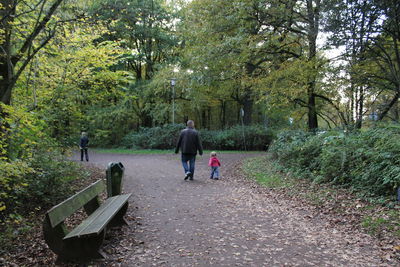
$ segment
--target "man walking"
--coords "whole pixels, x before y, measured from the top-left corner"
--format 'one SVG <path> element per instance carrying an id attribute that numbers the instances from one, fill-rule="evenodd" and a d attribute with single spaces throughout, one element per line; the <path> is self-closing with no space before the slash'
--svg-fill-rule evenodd
<path id="1" fill-rule="evenodd" d="M 183 169 L 184 167 L 185 176 L 184 180 L 193 180 L 194 173 L 195 167 L 195 161 L 198 150 L 200 157 L 203 153 L 203 149 L 198 132 L 194 128 L 194 120 L 187 120 L 187 127 L 181 131 L 176 147 L 175 152 L 177 154 L 181 148 L 181 158 Z"/>

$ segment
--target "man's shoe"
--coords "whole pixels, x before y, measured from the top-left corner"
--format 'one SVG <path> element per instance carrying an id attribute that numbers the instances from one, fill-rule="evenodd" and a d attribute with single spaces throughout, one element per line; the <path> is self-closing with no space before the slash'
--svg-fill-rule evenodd
<path id="1" fill-rule="evenodd" d="M 187 172 L 184 178 L 184 180 L 186 180 L 190 177 L 191 173 L 189 172 Z"/>

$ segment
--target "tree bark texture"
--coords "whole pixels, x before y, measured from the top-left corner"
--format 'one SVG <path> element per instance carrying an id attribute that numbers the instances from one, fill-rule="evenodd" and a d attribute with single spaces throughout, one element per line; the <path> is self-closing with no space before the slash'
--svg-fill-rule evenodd
<path id="1" fill-rule="evenodd" d="M 319 30 L 319 24 L 320 0 L 307 0 L 307 14 L 308 30 L 307 35 L 309 50 L 309 61 L 315 62 L 316 52 L 317 43 L 316 43 Z M 317 72 L 316 67 L 314 62 L 313 71 L 310 76 L 308 84 L 308 88 L 307 92 L 308 96 L 308 127 L 311 132 L 318 128 L 318 121 L 316 107 L 316 99 L 315 95 L 316 81 L 316 76 Z"/>

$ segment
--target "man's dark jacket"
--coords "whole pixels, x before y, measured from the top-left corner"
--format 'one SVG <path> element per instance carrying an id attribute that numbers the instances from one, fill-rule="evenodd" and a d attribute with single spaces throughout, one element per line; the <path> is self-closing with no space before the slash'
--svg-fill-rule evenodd
<path id="1" fill-rule="evenodd" d="M 88 137 L 86 136 L 82 136 L 80 140 L 80 147 L 84 149 L 86 149 L 88 145 L 89 141 Z"/>
<path id="2" fill-rule="evenodd" d="M 187 127 L 186 129 L 182 130 L 180 134 L 179 139 L 176 146 L 175 153 L 179 153 L 179 148 L 181 148 L 182 155 L 183 154 L 189 154 L 196 155 L 198 150 L 200 155 L 204 154 L 203 153 L 203 150 L 201 142 L 197 131 L 193 128 Z"/>

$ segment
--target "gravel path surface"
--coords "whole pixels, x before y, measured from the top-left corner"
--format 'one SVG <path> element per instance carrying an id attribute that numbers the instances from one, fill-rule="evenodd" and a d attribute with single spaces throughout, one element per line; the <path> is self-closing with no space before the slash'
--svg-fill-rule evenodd
<path id="1" fill-rule="evenodd" d="M 374 240 L 367 235 L 345 231 L 339 226 L 333 227 L 321 218 L 316 218 L 306 209 L 284 199 L 275 198 L 272 194 L 264 194 L 236 178 L 233 169 L 237 169 L 242 159 L 260 154 L 246 153 L 242 154 L 220 154 L 222 179 L 217 181 L 209 180 L 208 156 L 197 157 L 194 181 L 183 181 L 183 172 L 178 155 L 125 155 L 91 154 L 91 162 L 103 168 L 111 161 L 122 162 L 125 168 L 124 192 L 133 192 L 126 218 L 129 225 L 116 230 L 107 236 L 104 251 L 107 255 L 107 260 L 97 262 L 104 266 L 385 266 L 380 258 L 382 254 Z"/>

